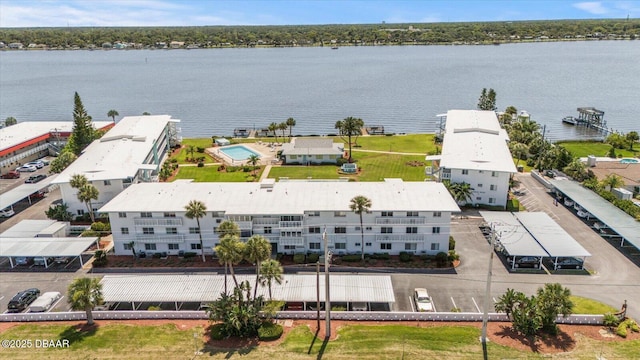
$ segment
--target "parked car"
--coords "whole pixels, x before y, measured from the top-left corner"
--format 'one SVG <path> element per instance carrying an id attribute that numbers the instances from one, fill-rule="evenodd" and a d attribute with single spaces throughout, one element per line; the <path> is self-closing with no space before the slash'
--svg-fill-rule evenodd
<path id="1" fill-rule="evenodd" d="M 61 292 L 45 292 L 32 303 L 29 307 L 29 312 L 43 312 L 48 310 L 55 304 L 57 300 L 61 298 Z"/>
<path id="2" fill-rule="evenodd" d="M 38 169 L 40 169 L 44 167 L 44 163 L 42 161 L 38 160 L 35 161 L 29 162 L 24 165 L 29 165 L 34 166 Z"/>
<path id="3" fill-rule="evenodd" d="M 576 213 L 578 217 L 583 218 L 589 218 L 593 216 L 590 213 L 583 210 L 580 210 Z"/>
<path id="4" fill-rule="evenodd" d="M 21 172 L 33 172 L 37 171 L 37 168 L 35 166 L 31 165 L 26 165 L 26 164 L 16 168 L 15 172 L 16 171 Z"/>
<path id="5" fill-rule="evenodd" d="M 425 288 L 415 288 L 414 291 L 414 296 L 413 296 L 417 311 L 422 312 L 433 312 L 434 308 L 430 296 Z"/>
<path id="6" fill-rule="evenodd" d="M 8 312 L 20 312 L 25 310 L 27 306 L 31 304 L 35 299 L 39 297 L 40 293 L 40 289 L 32 288 L 17 293 L 8 303 Z"/>
<path id="7" fill-rule="evenodd" d="M 39 191 L 32 193 L 30 196 L 31 199 L 33 200 L 37 199 L 41 199 L 45 197 L 45 192 L 43 191 Z"/>
<path id="8" fill-rule="evenodd" d="M 574 205 L 574 202 L 569 198 L 565 198 L 564 201 L 564 205 L 568 207 L 570 207 Z"/>
<path id="9" fill-rule="evenodd" d="M 39 175 L 34 175 L 30 176 L 26 181 L 25 179 L 25 183 L 36 183 L 40 181 L 41 181 L 47 177 L 45 174 L 37 174 Z"/>
<path id="10" fill-rule="evenodd" d="M 15 212 L 11 207 L 8 207 L 1 210 L 0 211 L 0 218 L 7 218 L 12 216 L 16 213 Z"/>
<path id="11" fill-rule="evenodd" d="M 517 259 L 516 260 L 514 266 L 516 268 L 522 268 L 526 267 L 533 268 L 539 268 L 540 264 L 540 258 L 531 256 L 525 256 Z"/>
<path id="12" fill-rule="evenodd" d="M 40 159 L 36 160 L 42 162 L 45 166 L 50 164 L 50 161 L 45 158 Z"/>
<path id="13" fill-rule="evenodd" d="M 20 172 L 13 170 L 12 171 L 8 171 L 8 172 L 1 175 L 0 178 L 5 179 L 12 179 L 19 178 L 20 176 Z"/>
<path id="14" fill-rule="evenodd" d="M 565 258 L 559 258 L 557 262 L 556 269 L 582 269 L 584 264 L 582 260 L 577 258 L 571 257 L 567 257 Z"/>
<path id="15" fill-rule="evenodd" d="M 54 260 L 55 263 L 58 264 L 65 264 L 69 262 L 70 261 L 70 257 L 56 257 Z"/>
<path id="16" fill-rule="evenodd" d="M 33 259 L 32 258 L 24 257 L 16 257 L 15 260 L 15 264 L 18 265 L 30 265 L 33 263 Z"/>
<path id="17" fill-rule="evenodd" d="M 48 258 L 42 257 L 37 257 L 33 259 L 34 263 L 34 265 L 39 266 L 45 266 L 45 263 L 48 267 L 49 266 L 54 263 L 54 258 L 52 257 L 46 257 Z"/>

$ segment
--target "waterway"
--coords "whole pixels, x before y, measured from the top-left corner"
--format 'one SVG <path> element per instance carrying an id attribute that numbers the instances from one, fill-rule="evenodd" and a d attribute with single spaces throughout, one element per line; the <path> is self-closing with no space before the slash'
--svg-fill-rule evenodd
<path id="1" fill-rule="evenodd" d="M 452 109 L 475 109 L 482 88 L 493 88 L 497 93 L 497 105 L 500 111 L 511 105 L 531 113 L 532 119 L 546 126 L 545 135 L 552 140 L 595 137 L 597 133 L 560 123 L 564 116 L 577 114 L 577 107 L 592 106 L 604 111 L 608 126 L 618 131 L 638 130 L 640 105 L 640 41 L 587 41 L 515 44 L 492 46 L 423 46 L 314 48 L 225 49 L 190 50 L 0 51 L 0 120 L 12 116 L 21 121 L 72 120 L 74 91 L 79 93 L 88 112 L 96 120 L 107 120 L 107 112 L 113 108 L 122 115 L 167 114 L 181 120 L 182 137 L 208 137 L 214 135 L 229 135 L 237 127 L 258 128 L 293 117 L 297 122 L 293 134 L 333 134 L 335 122 L 349 116 L 360 117 L 369 125 L 384 125 L 387 132 L 434 132 L 438 124 L 437 115 Z"/>

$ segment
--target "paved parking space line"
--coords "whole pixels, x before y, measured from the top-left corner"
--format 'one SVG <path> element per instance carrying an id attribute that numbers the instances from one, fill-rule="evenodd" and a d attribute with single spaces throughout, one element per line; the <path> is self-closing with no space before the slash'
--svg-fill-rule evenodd
<path id="1" fill-rule="evenodd" d="M 0 296 L 0 300 L 4 299 L 5 296 Z"/>
<path id="2" fill-rule="evenodd" d="M 451 301 L 453 305 L 453 308 L 456 309 L 457 309 L 457 306 L 455 302 L 453 297 L 450 297 Z"/>
<path id="3" fill-rule="evenodd" d="M 411 301 L 409 301 L 411 306 L 411 310 L 412 312 L 416 312 L 417 311 L 414 307 L 413 297 L 411 296 L 409 296 L 409 300 Z"/>
<path id="4" fill-rule="evenodd" d="M 479 307 L 474 298 L 473 296 L 472 299 L 472 300 L 476 308 L 478 313 L 481 313 L 482 312 Z"/>

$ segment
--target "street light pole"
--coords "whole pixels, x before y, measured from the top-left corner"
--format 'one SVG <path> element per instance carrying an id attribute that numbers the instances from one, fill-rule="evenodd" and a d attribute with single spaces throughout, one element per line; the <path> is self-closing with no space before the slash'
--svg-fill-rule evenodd
<path id="1" fill-rule="evenodd" d="M 324 244 L 325 271 L 325 321 L 326 327 L 325 334 L 325 338 L 329 339 L 331 335 L 330 314 L 331 310 L 330 295 L 330 289 L 329 266 L 330 262 L 329 258 L 328 243 L 326 231 L 326 226 L 322 236 Z"/>
<path id="2" fill-rule="evenodd" d="M 486 360 L 488 359 L 487 346 L 487 334 L 488 316 L 488 312 L 490 304 L 490 295 L 492 272 L 492 267 L 496 234 L 493 222 L 491 225 L 491 235 L 489 265 L 488 269 L 486 286 L 484 304 L 484 309 L 482 327 L 481 339 L 483 351 L 484 359 Z"/>

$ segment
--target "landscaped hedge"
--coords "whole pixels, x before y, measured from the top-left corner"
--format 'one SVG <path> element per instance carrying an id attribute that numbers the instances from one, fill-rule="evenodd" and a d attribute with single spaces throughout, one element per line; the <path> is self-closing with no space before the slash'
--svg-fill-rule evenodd
<path id="1" fill-rule="evenodd" d="M 319 254 L 315 253 L 311 253 L 307 255 L 307 262 L 310 263 L 316 263 L 319 259 Z"/>
<path id="2" fill-rule="evenodd" d="M 210 338 L 213 340 L 221 340 L 225 338 L 225 335 L 222 330 L 223 330 L 223 325 L 222 323 L 218 323 L 213 325 L 209 327 Z"/>
<path id="3" fill-rule="evenodd" d="M 187 259 L 188 258 L 194 258 L 197 254 L 194 252 L 185 252 L 183 256 L 183 258 Z"/>
<path id="4" fill-rule="evenodd" d="M 264 322 L 258 329 L 258 338 L 263 341 L 271 341 L 279 339 L 283 333 L 283 328 L 281 325 L 270 322 Z"/>
<path id="5" fill-rule="evenodd" d="M 616 334 L 624 338 L 628 337 L 627 336 L 627 330 L 629 329 L 633 331 L 634 332 L 639 332 L 640 330 L 640 329 L 637 323 L 632 319 L 626 319 L 625 321 L 621 322 L 618 326 L 616 330 Z"/>
<path id="6" fill-rule="evenodd" d="M 303 264 L 305 261 L 305 254 L 294 254 L 293 258 L 293 262 L 297 264 Z"/>
<path id="7" fill-rule="evenodd" d="M 375 253 L 368 256 L 372 259 L 379 260 L 389 260 L 390 258 L 390 257 L 389 253 Z"/>
<path id="8" fill-rule="evenodd" d="M 341 256 L 342 261 L 347 262 L 357 262 L 361 261 L 361 255 L 354 254 L 352 255 L 347 255 Z"/>
<path id="9" fill-rule="evenodd" d="M 399 260 L 402 262 L 411 262 L 413 259 L 413 254 L 406 252 L 403 251 L 399 253 Z"/>

